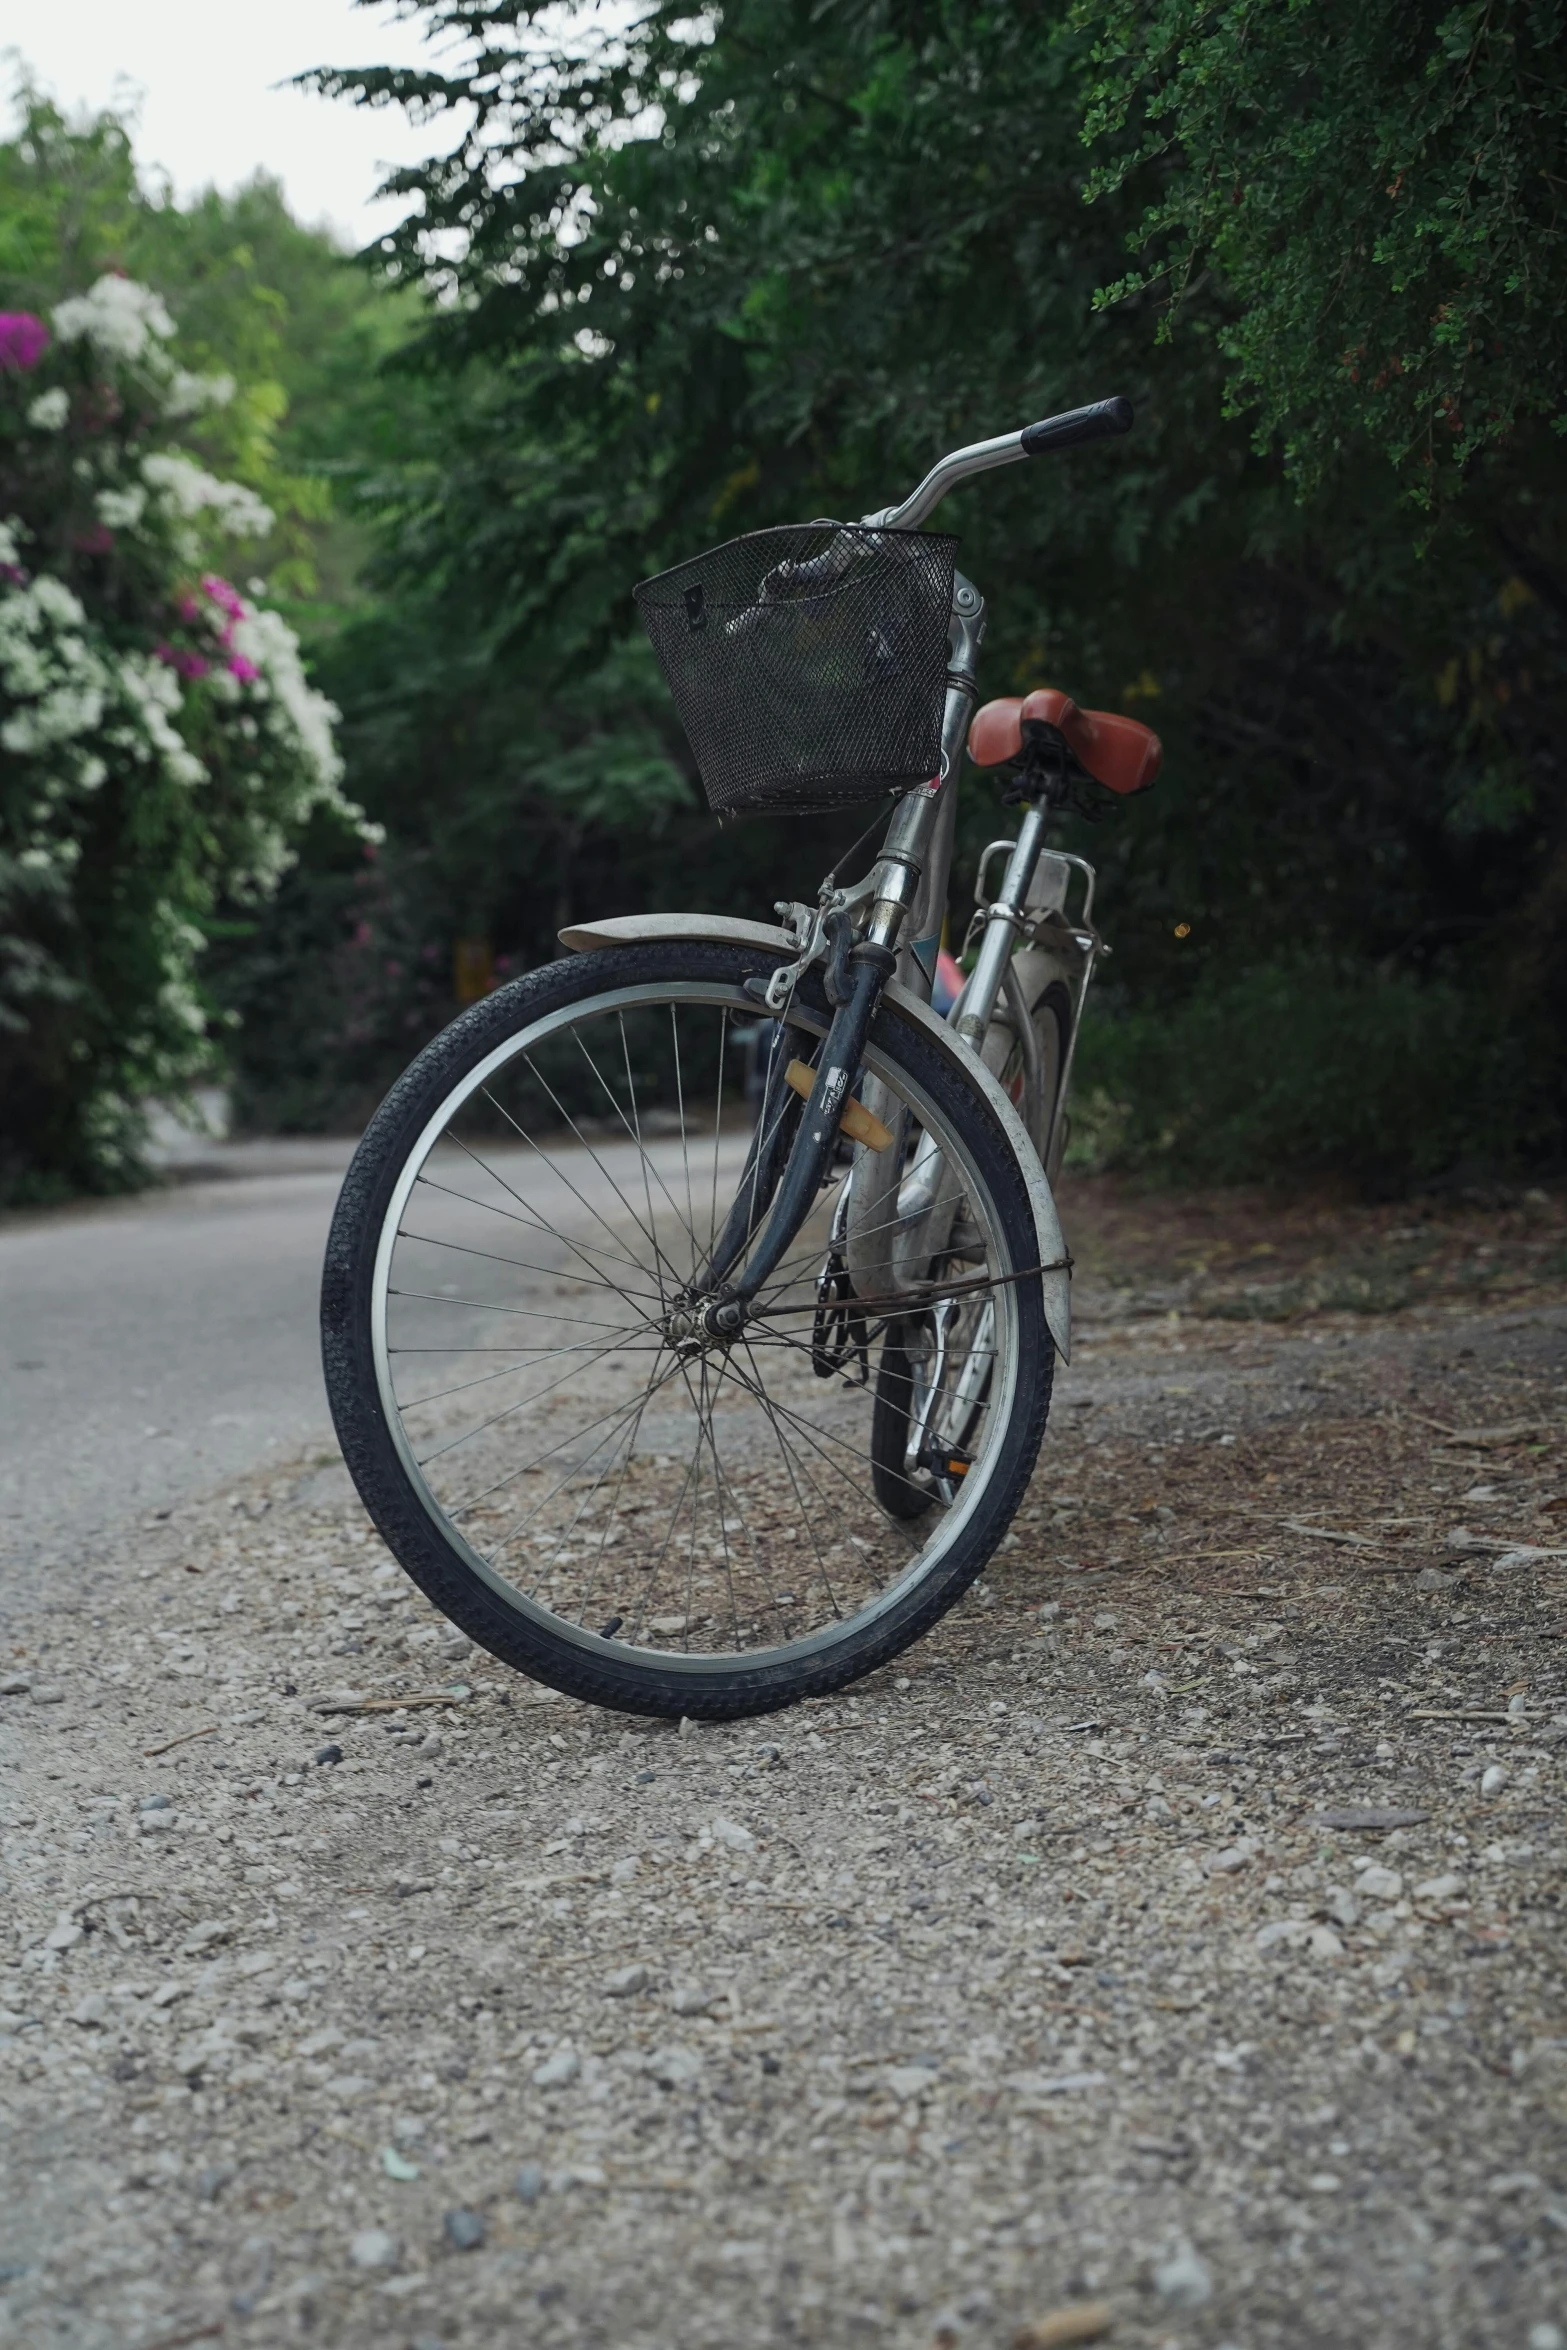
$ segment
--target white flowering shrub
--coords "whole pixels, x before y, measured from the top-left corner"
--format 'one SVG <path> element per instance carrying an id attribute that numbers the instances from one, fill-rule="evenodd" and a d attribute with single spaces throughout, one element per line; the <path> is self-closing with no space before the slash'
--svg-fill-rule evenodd
<path id="1" fill-rule="evenodd" d="M 303 822 L 324 803 L 357 820 L 340 795 L 333 708 L 307 683 L 295 638 L 281 617 L 238 591 L 217 567 L 228 550 L 266 537 L 273 516 L 249 487 L 216 477 L 174 440 L 181 423 L 233 394 L 230 379 L 194 376 L 175 362 L 172 320 L 157 293 L 111 275 L 41 318 L 0 312 L 0 1100 L 0 1199 L 135 1181 L 139 1104 L 148 1094 L 179 1089 L 212 1065 L 215 1044 L 198 977 L 206 923 L 221 902 L 259 899 L 276 887 Z"/>

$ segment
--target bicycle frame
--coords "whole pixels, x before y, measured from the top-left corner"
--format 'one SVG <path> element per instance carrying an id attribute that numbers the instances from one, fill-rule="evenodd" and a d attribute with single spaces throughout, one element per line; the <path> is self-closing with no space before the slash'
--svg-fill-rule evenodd
<path id="1" fill-rule="evenodd" d="M 984 599 L 961 574 L 954 581 L 938 773 L 900 796 L 868 876 L 849 890 L 825 880 L 816 907 L 780 905 L 800 952 L 776 970 L 759 997 L 776 1018 L 784 1018 L 796 984 L 809 965 L 824 959 L 834 1018 L 819 1052 L 808 1097 L 787 1144 L 765 1096 L 754 1151 L 733 1210 L 683 1309 L 712 1337 L 728 1340 L 743 1327 L 750 1305 L 802 1227 L 838 1147 L 841 1112 L 857 1074 L 882 991 L 895 976 L 929 1003 L 949 883 L 957 797 L 986 619 Z M 852 1285 L 860 1297 L 898 1295 L 920 1283 L 919 1267 L 948 1249 L 955 1208 L 934 1144 L 924 1137 L 906 1170 L 902 1142 L 857 1145 L 841 1242 Z M 1016 989 L 1011 963 L 1019 934 L 1031 927 L 1029 896 L 1045 847 L 1048 799 L 1043 791 L 1024 814 L 996 902 L 981 909 L 983 929 L 977 960 L 951 1017 L 958 1035 L 978 1059 L 1004 989 Z M 949 490 L 966 478 L 1013 461 L 1130 429 L 1130 403 L 1113 399 L 947 454 L 901 505 L 864 517 L 864 527 L 916 528 Z M 1067 1061 L 1098 939 L 1090 929 L 1075 941 L 1085 959 L 1075 1002 Z M 879 1087 L 873 1079 L 863 1089 L 864 1106 L 880 1126 Z M 1017 1023 L 1025 1053 L 1027 1017 Z"/>

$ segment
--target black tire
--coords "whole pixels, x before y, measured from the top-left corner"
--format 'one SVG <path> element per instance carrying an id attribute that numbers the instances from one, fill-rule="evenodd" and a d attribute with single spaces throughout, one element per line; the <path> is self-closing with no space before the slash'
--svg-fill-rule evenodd
<path id="1" fill-rule="evenodd" d="M 904 1467 L 910 1414 L 913 1408 L 913 1375 L 907 1348 L 907 1325 L 900 1320 L 888 1326 L 878 1363 L 870 1443 L 874 1489 L 881 1506 L 899 1520 L 914 1521 L 935 1506 L 936 1495 L 933 1489 L 915 1484 Z"/>
<path id="2" fill-rule="evenodd" d="M 499 1048 L 546 1017 L 620 990 L 679 982 L 728 992 L 775 960 L 764 953 L 704 941 L 636 945 L 569 958 L 529 974 L 465 1012 L 426 1048 L 393 1087 L 366 1131 L 343 1184 L 327 1245 L 322 1294 L 323 1365 L 334 1423 L 354 1483 L 388 1547 L 431 1601 L 465 1633 L 502 1662 L 569 1695 L 634 1714 L 719 1719 L 758 1714 L 835 1690 L 888 1662 L 929 1629 L 974 1581 L 1004 1534 L 1031 1476 L 1048 1412 L 1054 1358 L 1037 1279 L 1007 1282 L 1016 1372 L 1013 1409 L 996 1423 L 985 1472 L 947 1547 L 926 1571 L 890 1588 L 886 1601 L 853 1617 L 804 1654 L 675 1655 L 627 1644 L 556 1618 L 481 1571 L 411 1475 L 390 1424 L 378 1377 L 371 1319 L 377 1248 L 404 1167 L 448 1099 Z M 1027 1190 L 1009 1144 L 983 1098 L 913 1024 L 884 1004 L 873 1029 L 871 1046 L 929 1098 L 969 1156 L 971 1188 L 982 1184 L 1012 1272 L 1035 1262 L 1037 1243 Z M 824 1030 L 828 1017 L 824 998 L 808 979 L 796 1001 Z"/>
<path id="3" fill-rule="evenodd" d="M 1032 1007 L 1032 1018 L 1039 1033 L 1042 1061 L 1047 1072 L 1054 1070 L 1053 1082 L 1047 1077 L 1047 1098 L 1041 1105 L 1041 1133 L 1036 1139 L 1049 1182 L 1054 1185 L 1060 1170 L 1069 1124 L 1065 1111 L 1062 1082 L 1072 1027 L 1072 1002 L 1067 988 L 1057 980 L 1048 987 Z"/>

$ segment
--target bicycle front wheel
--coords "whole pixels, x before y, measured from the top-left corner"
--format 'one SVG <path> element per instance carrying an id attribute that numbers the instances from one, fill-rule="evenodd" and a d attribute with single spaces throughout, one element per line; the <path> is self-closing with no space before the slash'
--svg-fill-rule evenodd
<path id="1" fill-rule="evenodd" d="M 756 1016 L 742 982 L 773 967 L 765 952 L 675 941 L 574 957 L 530 975 L 465 1013 L 416 1060 L 376 1115 L 349 1170 L 331 1232 L 323 1291 L 323 1357 L 338 1436 L 360 1494 L 393 1553 L 437 1606 L 498 1658 L 566 1692 L 635 1713 L 718 1718 L 761 1712 L 840 1686 L 893 1657 L 935 1622 L 977 1575 L 1010 1521 L 1033 1467 L 1048 1407 L 1053 1356 L 1036 1276 L 1036 1238 L 1022 1172 L 984 1099 L 896 1006 L 882 1005 L 864 1064 L 889 1092 L 901 1149 L 924 1168 L 921 1208 L 939 1242 L 922 1278 L 964 1291 L 938 1374 L 927 1349 L 919 1402 L 943 1460 L 906 1495 L 875 1426 L 884 1350 L 907 1357 L 910 1322 L 890 1301 L 842 1302 L 841 1343 L 821 1348 L 818 1288 L 848 1167 L 834 1166 L 811 1217 L 732 1342 L 704 1336 L 682 1304 L 755 1160 L 736 1033 Z M 790 1010 L 791 1049 L 810 1060 L 831 1017 L 811 979 Z M 778 1074 L 760 1129 L 793 1103 Z M 932 1144 L 945 1191 L 930 1215 Z"/>

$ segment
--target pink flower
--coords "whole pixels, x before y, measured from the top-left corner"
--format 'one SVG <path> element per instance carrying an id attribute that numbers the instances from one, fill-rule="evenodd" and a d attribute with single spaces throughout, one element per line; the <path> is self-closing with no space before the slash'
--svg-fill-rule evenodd
<path id="1" fill-rule="evenodd" d="M 72 541 L 73 546 L 77 551 L 88 554 L 103 554 L 109 552 L 114 544 L 114 534 L 105 526 L 100 524 L 87 531 L 75 534 Z"/>
<path id="2" fill-rule="evenodd" d="M 215 603 L 234 621 L 246 617 L 246 607 L 238 591 L 228 582 L 219 575 L 209 574 L 202 577 L 201 586 L 210 600 Z"/>
<path id="3" fill-rule="evenodd" d="M 48 330 L 36 315 L 28 312 L 0 312 L 0 370 L 30 371 L 37 365 L 50 341 Z"/>
<path id="4" fill-rule="evenodd" d="M 194 623 L 200 616 L 200 606 L 195 596 L 188 591 L 178 598 L 176 607 L 180 617 L 188 623 Z"/>
<path id="5" fill-rule="evenodd" d="M 247 657 L 237 654 L 230 654 L 226 664 L 228 671 L 242 683 L 247 684 L 256 682 L 261 674 L 259 666 Z"/>
<path id="6" fill-rule="evenodd" d="M 207 675 L 210 665 L 204 656 L 191 650 L 175 649 L 170 656 L 170 665 L 183 677 L 193 680 Z"/>

